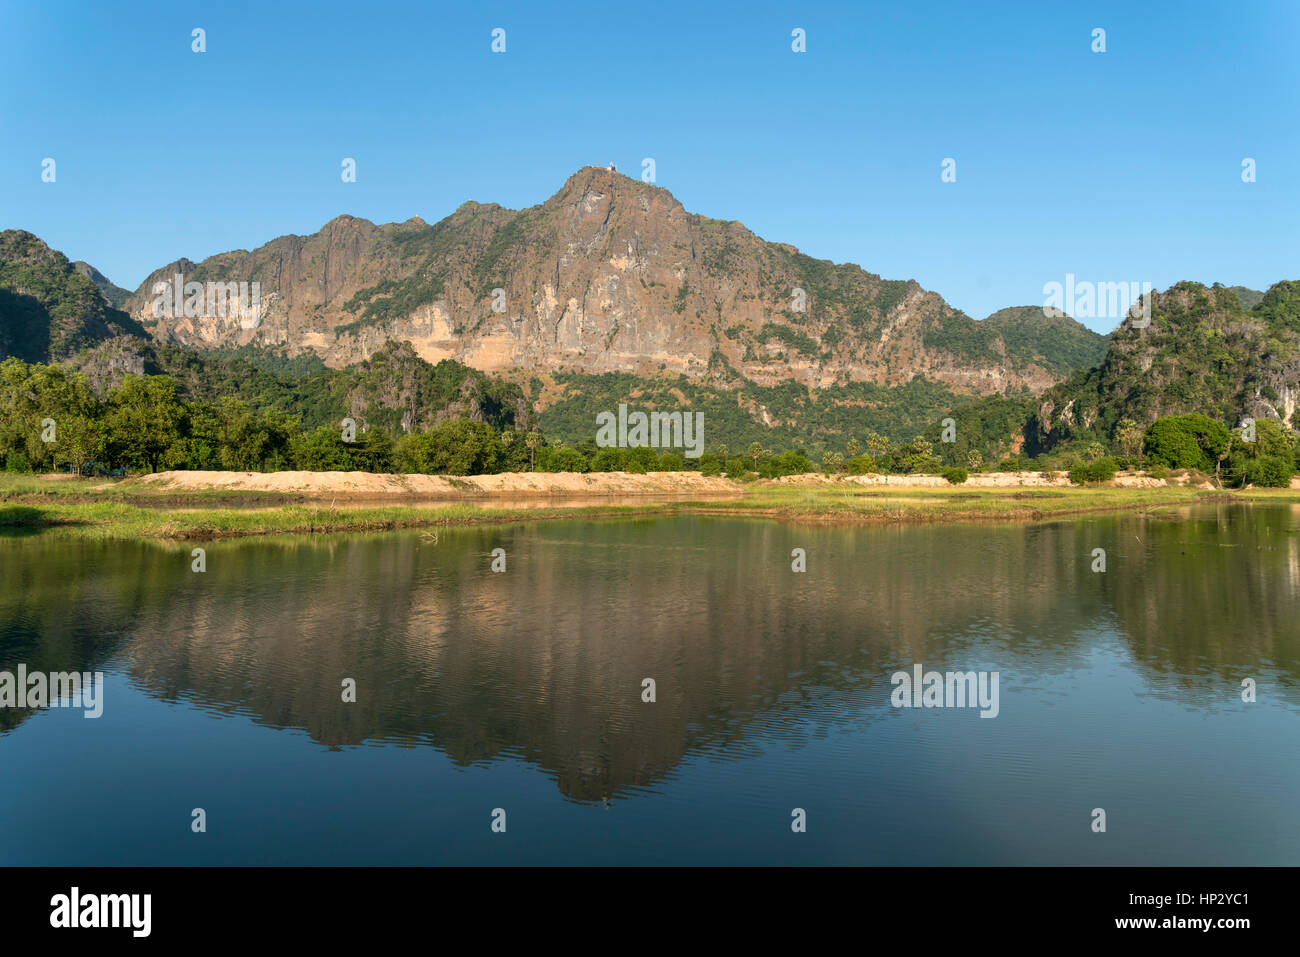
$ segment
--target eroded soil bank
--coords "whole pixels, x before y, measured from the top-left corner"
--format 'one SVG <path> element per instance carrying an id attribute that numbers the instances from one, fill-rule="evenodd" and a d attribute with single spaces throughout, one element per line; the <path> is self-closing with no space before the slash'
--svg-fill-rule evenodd
<path id="1" fill-rule="evenodd" d="M 132 478 L 106 487 L 163 490 L 177 493 L 234 491 L 275 493 L 312 498 L 377 501 L 416 498 L 454 501 L 468 497 L 517 497 L 682 495 L 721 496 L 742 494 L 745 489 L 772 487 L 824 487 L 953 488 L 941 475 L 909 475 L 826 476 L 814 473 L 746 482 L 688 471 L 635 474 L 623 472 L 593 473 L 508 473 L 464 477 L 414 474 L 399 475 L 358 472 L 324 472 L 286 471 L 270 473 L 221 471 L 170 471 Z M 1057 488 L 1071 485 L 1066 472 L 972 473 L 961 488 Z M 1113 486 L 1125 488 L 1154 488 L 1176 485 L 1211 488 L 1212 482 L 1192 483 L 1186 476 L 1167 479 L 1153 478 L 1143 473 L 1119 473 Z"/>

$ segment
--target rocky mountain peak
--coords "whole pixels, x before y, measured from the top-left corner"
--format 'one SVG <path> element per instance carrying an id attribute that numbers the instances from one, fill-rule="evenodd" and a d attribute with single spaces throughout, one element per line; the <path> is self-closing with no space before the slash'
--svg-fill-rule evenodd
<path id="1" fill-rule="evenodd" d="M 983 327 L 913 281 L 885 280 L 856 266 L 814 259 L 789 244 L 766 242 L 739 223 L 691 213 L 666 189 L 615 170 L 592 165 L 574 171 L 554 194 L 535 206 L 512 211 L 494 203 L 467 202 L 432 226 L 419 217 L 381 226 L 343 214 L 311 236 L 282 236 L 255 250 L 224 253 L 185 267 L 187 279 L 258 282 L 268 307 L 260 326 L 248 330 L 227 316 L 156 319 L 144 313 L 149 278 L 128 304 L 162 338 L 198 348 L 260 346 L 319 355 L 332 367 L 360 362 L 390 342 L 407 342 L 428 362 L 450 358 L 484 371 L 526 376 L 567 371 L 683 375 L 693 380 L 771 385 L 794 381 L 816 388 L 854 381 L 898 386 L 920 376 L 970 394 L 1045 387 L 1062 378 L 1059 367 L 1002 336 L 994 323 Z M 158 271 L 169 279 L 176 264 Z"/>

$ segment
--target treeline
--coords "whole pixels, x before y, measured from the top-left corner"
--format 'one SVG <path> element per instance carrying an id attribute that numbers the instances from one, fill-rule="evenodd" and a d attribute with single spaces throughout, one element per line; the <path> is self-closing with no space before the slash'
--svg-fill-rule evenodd
<path id="1" fill-rule="evenodd" d="M 11 357 L 0 364 L 0 457 L 6 471 L 151 472 L 167 469 L 263 471 L 287 470 L 438 471 L 456 474 L 524 468 L 532 451 L 528 437 L 513 445 L 513 430 L 499 431 L 487 422 L 455 419 L 423 431 L 396 437 L 384 428 L 363 421 L 303 429 L 301 417 L 276 408 L 259 409 L 241 399 L 226 397 L 212 403 L 185 398 L 173 377 L 162 375 L 128 375 L 101 398 L 89 386 L 84 375 L 60 365 L 29 364 Z"/>
<path id="2" fill-rule="evenodd" d="M 961 466 L 975 471 L 992 467 L 999 471 L 1030 470 L 1066 470 L 1075 482 L 1108 481 L 1119 470 L 1144 470 L 1156 477 L 1163 477 L 1171 470 L 1189 470 L 1216 477 L 1225 486 L 1288 487 L 1291 477 L 1300 471 L 1300 436 L 1277 420 L 1265 418 L 1245 420 L 1235 428 L 1201 413 L 1159 417 L 1145 429 L 1130 417 L 1118 420 L 1108 441 L 1101 439 L 1033 457 L 1009 453 L 994 463 L 985 463 L 979 447 L 980 421 L 954 420 L 957 440 L 941 445 L 943 464 Z M 983 424 L 996 431 L 1004 426 L 1000 415 L 1015 419 L 1016 409 L 992 402 L 983 408 L 999 423 Z"/>
<path id="3" fill-rule="evenodd" d="M 326 369 L 315 357 L 301 356 L 291 359 L 263 350 L 249 348 L 208 354 L 174 346 L 151 344 L 138 347 L 146 373 L 167 375 L 176 381 L 180 394 L 189 400 L 216 404 L 230 396 L 247 402 L 251 408 L 298 416 L 304 430 L 333 425 L 349 413 L 394 435 L 420 430 L 444 418 L 465 417 L 490 422 L 499 429 L 528 426 L 528 403 L 518 384 L 494 378 L 449 359 L 431 365 L 419 357 L 408 342 L 390 343 L 360 363 L 340 369 Z"/>
<path id="4" fill-rule="evenodd" d="M 61 365 L 29 364 L 13 357 L 0 363 L 0 459 L 7 471 L 149 472 L 167 469 L 262 471 L 286 470 L 391 472 L 466 475 L 529 470 L 548 472 L 644 472 L 693 470 L 708 475 L 776 477 L 818 471 L 843 474 L 947 474 L 964 481 L 966 471 L 1013 471 L 1066 467 L 1076 481 L 1103 481 L 1122 468 L 1194 470 L 1218 477 L 1226 485 L 1286 486 L 1300 463 L 1298 437 L 1278 421 L 1262 418 L 1235 430 L 1203 414 L 1162 417 L 1145 429 L 1129 418 L 1119 422 L 1109 443 L 1096 441 L 1052 464 L 1011 454 L 991 462 L 963 436 L 960 422 L 948 433 L 897 443 L 874 430 L 845 442 L 843 452 L 827 450 L 813 458 L 804 447 L 774 451 L 755 441 L 743 450 L 716 444 L 695 459 L 676 449 L 598 447 L 593 436 L 576 443 L 548 439 L 542 432 L 465 417 L 447 419 L 417 431 L 396 433 L 363 418 L 305 429 L 299 416 L 276 408 L 258 408 L 230 396 L 211 403 L 187 398 L 171 376 L 130 374 L 101 398 L 88 385 L 84 375 Z M 990 415 L 1005 407 L 991 404 Z M 1002 429 L 1000 420 L 984 424 Z"/>
<path id="5" fill-rule="evenodd" d="M 744 474 L 745 460 L 721 447 L 691 461 L 679 451 L 597 448 L 593 439 L 576 446 L 548 442 L 542 433 L 464 417 L 449 419 L 418 431 L 396 433 L 363 419 L 304 429 L 301 417 L 278 408 L 261 408 L 229 396 L 211 403 L 187 398 L 175 379 L 165 375 L 128 375 L 101 397 L 90 388 L 84 375 L 61 365 L 30 364 L 13 357 L 0 362 L 0 458 L 7 472 L 150 472 L 168 469 L 261 471 L 296 470 L 326 471 L 411 472 L 464 475 L 514 471 L 631 471 L 698 469 L 713 473 Z M 760 453 L 749 464 L 761 464 L 762 474 L 775 475 L 811 470 L 813 464 L 800 453 Z"/>
<path id="6" fill-rule="evenodd" d="M 632 472 L 691 470 L 714 475 L 775 477 L 818 470 L 818 463 L 802 448 L 774 452 L 756 441 L 742 451 L 718 443 L 694 459 L 677 449 L 597 447 L 594 436 L 576 443 L 548 439 L 542 433 L 464 417 L 448 419 L 418 431 L 396 433 L 364 419 L 304 429 L 301 417 L 277 407 L 258 407 L 230 395 L 213 402 L 190 399 L 172 376 L 128 375 L 101 397 L 89 387 L 85 375 L 61 365 L 30 364 L 11 357 L 0 363 L 0 406 L 7 411 L 0 423 L 0 460 L 7 471 L 150 472 L 168 469 L 263 471 L 285 470 L 399 472 L 463 475 L 530 470 L 553 472 L 625 471 Z M 824 452 L 819 465 L 827 471 L 925 471 L 940 465 L 929 442 L 921 438 L 898 447 L 872 432 L 873 456 L 865 456 L 855 439 L 848 443 L 845 454 Z"/>

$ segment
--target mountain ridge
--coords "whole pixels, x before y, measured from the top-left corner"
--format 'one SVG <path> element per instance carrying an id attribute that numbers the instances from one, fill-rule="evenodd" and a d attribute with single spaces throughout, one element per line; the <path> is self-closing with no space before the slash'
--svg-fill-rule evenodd
<path id="1" fill-rule="evenodd" d="M 517 210 L 471 200 L 431 226 L 418 217 L 383 225 L 343 213 L 306 237 L 288 233 L 252 250 L 231 250 L 195 262 L 182 258 L 155 270 L 126 302 L 129 312 L 158 338 L 201 349 L 262 345 L 296 354 L 312 351 L 333 367 L 357 362 L 389 341 L 407 341 L 428 362 L 451 358 L 482 371 L 522 376 L 554 372 L 681 374 L 696 382 L 715 381 L 719 357 L 745 381 L 764 386 L 794 381 L 813 388 L 853 382 L 899 386 L 920 375 L 961 393 L 978 395 L 1023 389 L 1040 390 L 1062 378 L 1062 357 L 1034 355 L 1021 337 L 1004 337 L 910 280 L 887 280 L 852 264 L 812 259 L 788 244 L 763 240 L 738 223 L 691 214 L 666 189 L 596 167 L 584 167 L 542 204 Z M 153 287 L 179 272 L 189 281 L 259 281 L 267 315 L 257 330 L 213 317 L 153 317 Z M 1059 322 L 1067 339 L 1087 339 L 1094 348 L 1104 339 L 1072 320 L 1042 318 L 1046 328 Z"/>

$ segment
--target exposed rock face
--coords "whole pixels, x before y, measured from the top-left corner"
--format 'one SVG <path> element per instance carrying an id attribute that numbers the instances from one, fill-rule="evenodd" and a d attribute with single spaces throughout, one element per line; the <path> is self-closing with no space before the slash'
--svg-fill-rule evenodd
<path id="1" fill-rule="evenodd" d="M 129 336 L 118 336 L 90 349 L 84 350 L 74 361 L 74 367 L 84 374 L 93 392 L 101 396 L 111 389 L 119 387 L 127 374 L 143 375 L 147 372 L 145 353 L 149 349 L 144 340 Z"/>
<path id="2" fill-rule="evenodd" d="M 1045 359 L 1024 342 L 970 319 L 912 281 L 886 281 L 855 266 L 813 260 L 788 245 L 764 242 L 739 224 L 689 214 L 668 191 L 607 170 L 591 167 L 578 171 L 546 203 L 520 211 L 470 202 L 432 227 L 419 219 L 379 226 L 347 215 L 333 219 L 313 236 L 283 236 L 255 250 L 224 253 L 196 264 L 184 259 L 155 271 L 128 301 L 128 310 L 159 338 L 199 349 L 251 344 L 318 354 L 333 367 L 362 361 L 391 341 L 407 341 L 428 362 L 450 357 L 482 371 L 680 373 L 694 380 L 742 378 L 763 386 L 796 381 L 816 388 L 854 380 L 897 386 L 921 375 L 967 393 L 986 394 L 1024 386 L 1037 391 L 1062 379 L 1059 359 Z M 259 282 L 263 316 L 255 329 L 232 315 L 154 315 L 154 286 L 179 274 L 188 282 Z"/>

